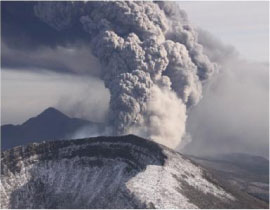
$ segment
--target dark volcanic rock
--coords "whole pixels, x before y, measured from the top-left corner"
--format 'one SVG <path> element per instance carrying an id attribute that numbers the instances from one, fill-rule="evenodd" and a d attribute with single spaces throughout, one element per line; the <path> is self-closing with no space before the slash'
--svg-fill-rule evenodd
<path id="1" fill-rule="evenodd" d="M 30 144 L 24 147 L 16 147 L 2 153 L 1 188 L 1 208 L 267 208 L 266 204 L 257 200 L 246 194 L 225 187 L 205 170 L 178 153 L 156 143 L 131 135 L 118 137 L 100 137 L 87 139 Z"/>

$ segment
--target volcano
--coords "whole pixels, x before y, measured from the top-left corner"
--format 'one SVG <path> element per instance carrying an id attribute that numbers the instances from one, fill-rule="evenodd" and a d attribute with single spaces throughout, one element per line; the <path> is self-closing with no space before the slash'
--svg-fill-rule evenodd
<path id="1" fill-rule="evenodd" d="M 99 137 L 66 141 L 54 141 L 39 143 L 33 143 L 26 146 L 19 146 L 2 152 L 1 171 L 1 208 L 268 208 L 267 204 L 242 192 L 224 185 L 210 174 L 207 170 L 194 163 L 186 157 L 166 147 L 151 141 L 132 135 L 114 137 Z"/>

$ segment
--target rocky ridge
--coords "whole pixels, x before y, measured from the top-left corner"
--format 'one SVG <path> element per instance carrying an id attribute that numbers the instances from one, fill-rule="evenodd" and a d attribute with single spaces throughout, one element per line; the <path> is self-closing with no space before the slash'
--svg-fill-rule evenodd
<path id="1" fill-rule="evenodd" d="M 2 153 L 1 169 L 1 208 L 267 208 L 267 204 L 234 189 L 228 189 L 201 167 L 195 164 L 184 156 L 166 147 L 133 135 L 114 137 L 100 137 L 77 140 L 37 143 L 13 148 Z"/>

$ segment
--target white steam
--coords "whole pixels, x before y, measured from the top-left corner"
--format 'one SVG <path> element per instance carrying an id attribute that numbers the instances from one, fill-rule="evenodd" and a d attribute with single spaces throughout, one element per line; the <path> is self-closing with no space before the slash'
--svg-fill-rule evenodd
<path id="1" fill-rule="evenodd" d="M 177 5 L 171 2 L 130 2 L 123 1 L 119 2 L 38 2 L 34 9 L 37 16 L 57 30 L 65 30 L 75 24 L 80 24 L 89 35 L 92 51 L 101 63 L 101 77 L 104 81 L 105 87 L 109 89 L 111 97 L 109 115 L 106 123 L 112 127 L 112 134 L 118 135 L 133 133 L 149 138 L 173 148 L 177 146 L 185 134 L 186 112 L 187 108 L 197 103 L 202 96 L 202 83 L 211 77 L 216 67 L 203 52 L 202 46 L 197 41 L 197 34 L 189 24 L 185 14 Z"/>
<path id="2" fill-rule="evenodd" d="M 179 143 L 179 137 L 185 133 L 185 124 L 182 122 L 185 122 L 187 117 L 186 114 L 186 107 L 180 98 L 178 98 L 176 94 L 172 91 L 166 87 L 162 88 L 157 86 L 153 86 L 151 90 L 151 96 L 149 101 L 147 104 L 147 110 L 146 114 L 147 118 L 147 122 L 144 126 L 144 128 L 147 128 L 148 132 L 146 136 L 148 136 L 158 142 L 158 143 L 165 144 L 166 141 L 166 145 L 171 148 L 175 148 Z"/>

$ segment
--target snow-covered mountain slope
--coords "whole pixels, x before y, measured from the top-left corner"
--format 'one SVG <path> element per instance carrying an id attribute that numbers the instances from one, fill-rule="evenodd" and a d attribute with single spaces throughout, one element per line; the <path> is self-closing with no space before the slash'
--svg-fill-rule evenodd
<path id="1" fill-rule="evenodd" d="M 267 208 L 267 205 L 247 195 L 234 190 L 225 188 L 206 171 L 177 152 L 155 143 L 132 135 L 118 137 L 101 137 L 86 139 L 66 141 L 61 141 L 33 144 L 22 147 L 16 147 L 2 153 L 1 188 L 1 208 Z"/>

